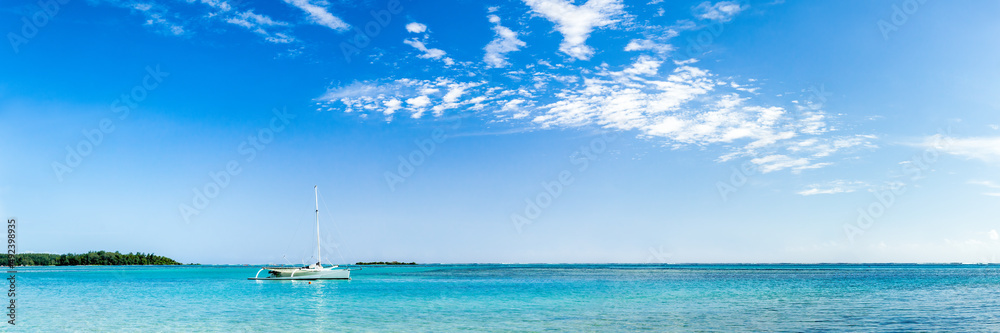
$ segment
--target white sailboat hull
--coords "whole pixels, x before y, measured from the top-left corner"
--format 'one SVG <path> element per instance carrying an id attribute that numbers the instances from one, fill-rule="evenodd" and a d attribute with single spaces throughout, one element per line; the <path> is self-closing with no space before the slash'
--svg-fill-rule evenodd
<path id="1" fill-rule="evenodd" d="M 276 267 L 268 268 L 266 267 L 261 269 L 255 277 L 247 279 L 254 280 L 316 280 L 339 279 L 350 279 L 350 270 L 345 268 L 296 268 Z M 260 272 L 267 269 L 269 275 L 266 277 L 259 277 Z"/>

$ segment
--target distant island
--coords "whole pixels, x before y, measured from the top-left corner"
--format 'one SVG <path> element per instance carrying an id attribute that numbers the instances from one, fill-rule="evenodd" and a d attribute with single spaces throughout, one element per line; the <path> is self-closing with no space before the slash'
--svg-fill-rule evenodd
<path id="1" fill-rule="evenodd" d="M 57 254 L 35 253 L 23 253 L 15 255 L 16 266 L 66 266 L 89 265 L 182 265 L 182 264 L 170 258 L 159 256 L 153 254 L 135 253 L 122 254 L 118 252 L 94 251 L 83 254 Z"/>
<path id="2" fill-rule="evenodd" d="M 395 261 L 392 261 L 388 262 L 358 262 L 354 265 L 418 265 L 414 262 L 410 262 L 408 263 Z"/>

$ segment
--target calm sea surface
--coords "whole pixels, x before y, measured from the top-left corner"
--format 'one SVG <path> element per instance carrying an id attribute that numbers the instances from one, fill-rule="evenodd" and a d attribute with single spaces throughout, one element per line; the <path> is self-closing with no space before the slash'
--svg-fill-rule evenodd
<path id="1" fill-rule="evenodd" d="M 177 331 L 181 332 L 354 331 L 585 331 L 917 331 L 1000 332 L 1000 266 L 960 265 L 423 265 L 412 267 L 367 267 L 353 272 L 351 281 L 249 281 L 259 267 L 208 266 L 164 267 L 39 267 L 19 269 L 17 280 L 17 329 L 5 324 L 2 330 L 34 332 L 85 331 Z"/>

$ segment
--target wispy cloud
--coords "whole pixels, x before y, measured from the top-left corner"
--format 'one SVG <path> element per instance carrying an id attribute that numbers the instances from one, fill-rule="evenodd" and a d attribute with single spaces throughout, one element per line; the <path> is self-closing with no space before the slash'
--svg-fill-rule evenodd
<path id="1" fill-rule="evenodd" d="M 594 50 L 585 44 L 594 28 L 608 26 L 618 22 L 624 15 L 623 6 L 620 0 L 590 0 L 578 7 L 567 0 L 525 0 L 526 4 L 530 6 L 531 10 L 555 24 L 555 29 L 563 35 L 563 40 L 558 50 L 576 59 L 587 60 L 594 54 Z"/>
<path id="2" fill-rule="evenodd" d="M 777 155 L 770 155 L 758 158 L 751 159 L 751 162 L 759 166 L 762 173 L 768 173 L 785 169 L 791 169 L 793 173 L 798 173 L 804 170 L 821 168 L 831 164 L 830 162 L 816 163 L 812 162 L 809 158 L 799 157 L 798 158 L 785 155 Z"/>
<path id="3" fill-rule="evenodd" d="M 876 137 L 864 135 L 833 137 L 817 136 L 828 132 L 823 123 L 818 130 L 809 120 L 801 120 L 792 116 L 782 107 L 755 104 L 745 91 L 734 88 L 733 80 L 722 80 L 707 70 L 692 66 L 690 62 L 672 65 L 648 56 L 640 56 L 627 66 L 614 70 L 603 65 L 577 76 L 555 75 L 536 67 L 531 77 L 534 84 L 527 86 L 509 87 L 494 81 L 464 81 L 459 77 L 422 80 L 406 79 L 383 83 L 358 83 L 332 89 L 320 99 L 329 111 L 335 102 L 343 105 L 348 112 L 378 112 L 392 114 L 399 110 L 409 111 L 412 117 L 422 117 L 427 110 L 434 110 L 434 116 L 441 116 L 446 110 L 459 109 L 468 112 L 479 112 L 498 121 L 540 128 L 598 127 L 620 131 L 631 131 L 645 137 L 663 139 L 674 148 L 720 144 L 732 146 L 734 150 L 719 159 L 724 161 L 739 156 L 748 156 L 765 173 L 788 169 L 795 173 L 827 166 L 833 163 L 821 160 L 845 150 L 860 147 L 875 147 L 870 141 Z M 384 100 L 409 101 L 401 104 L 385 105 Z"/>
<path id="4" fill-rule="evenodd" d="M 285 32 L 279 32 L 269 31 L 274 27 L 288 27 L 289 23 L 274 20 L 265 15 L 256 14 L 251 10 L 240 12 L 225 19 L 226 22 L 232 24 L 243 27 L 265 38 L 265 40 L 274 43 L 281 44 L 294 42 L 296 40 Z"/>
<path id="5" fill-rule="evenodd" d="M 161 3 L 153 2 L 122 0 L 94 0 L 98 3 L 105 3 L 132 10 L 133 13 L 138 13 L 144 17 L 144 25 L 151 27 L 156 31 L 169 35 L 184 36 L 192 34 L 201 22 L 195 19 L 185 18 L 177 13 L 199 11 L 202 18 L 207 18 L 209 22 L 215 21 L 242 27 L 262 37 L 267 41 L 272 43 L 283 44 L 291 43 L 297 41 L 290 33 L 291 24 L 273 19 L 269 16 L 255 13 L 253 9 L 240 10 L 230 3 L 223 0 L 195 0 Z"/>
<path id="6" fill-rule="evenodd" d="M 981 180 L 972 180 L 967 183 L 982 186 L 991 189 L 987 192 L 982 192 L 983 195 L 990 196 L 1000 197 L 1000 191 L 1000 184 L 995 183 L 991 181 Z"/>
<path id="7" fill-rule="evenodd" d="M 249 28 L 253 28 L 261 26 L 288 26 L 289 24 L 285 22 L 276 21 L 267 16 L 256 14 L 251 10 L 243 12 L 239 12 L 233 17 L 227 19 L 227 22 Z"/>
<path id="8" fill-rule="evenodd" d="M 878 139 L 876 135 L 862 134 L 857 134 L 850 136 L 826 137 L 816 137 L 800 141 L 786 148 L 788 151 L 801 154 L 808 154 L 815 158 L 827 157 L 844 150 L 858 147 L 869 148 L 879 148 L 872 142 Z M 810 119 L 804 119 L 801 124 L 799 131 L 808 134 L 820 134 L 823 132 L 817 133 L 816 129 L 821 128 L 824 132 L 827 128 L 824 123 L 820 128 Z"/>
<path id="9" fill-rule="evenodd" d="M 730 21 L 731 19 L 742 11 L 748 8 L 748 6 L 739 4 L 731 1 L 721 1 L 714 4 L 708 2 L 704 2 L 695 7 L 695 12 L 696 16 L 703 19 L 724 22 Z"/>
<path id="10" fill-rule="evenodd" d="M 624 51 L 653 51 L 659 54 L 666 54 L 676 49 L 674 46 L 669 44 L 661 43 L 648 39 L 633 39 L 625 46 Z"/>
<path id="11" fill-rule="evenodd" d="M 107 3 L 122 8 L 130 9 L 133 13 L 141 14 L 144 18 L 144 25 L 151 27 L 158 32 L 169 35 L 180 36 L 190 33 L 184 27 L 185 24 L 183 20 L 169 11 L 167 7 L 153 2 L 126 1 L 122 0 L 105 0 L 101 3 Z"/>
<path id="12" fill-rule="evenodd" d="M 825 194 L 850 193 L 869 186 L 866 182 L 857 181 L 836 180 L 823 183 L 812 184 L 802 191 L 798 192 L 799 195 L 808 196 L 812 195 Z"/>
<path id="13" fill-rule="evenodd" d="M 494 23 L 493 31 L 495 32 L 496 36 L 484 49 L 486 53 L 483 60 L 491 67 L 504 67 L 509 64 L 506 59 L 505 54 L 511 52 L 518 51 L 520 47 L 526 46 L 526 43 L 517 38 L 517 33 L 508 28 L 501 25 L 499 16 L 489 14 L 488 18 L 491 23 Z"/>
<path id="14" fill-rule="evenodd" d="M 324 8 L 312 3 L 308 0 L 283 0 L 287 3 L 307 13 L 311 21 L 316 24 L 327 27 L 338 32 L 347 31 L 351 26 L 332 14 Z"/>
<path id="15" fill-rule="evenodd" d="M 232 6 L 228 2 L 221 0 L 201 0 L 200 3 L 207 5 L 212 8 L 217 10 L 219 12 L 227 12 L 232 10 Z M 218 13 L 212 13 L 209 15 L 215 15 Z M 187 1 L 190 2 L 192 1 Z"/>
<path id="16" fill-rule="evenodd" d="M 995 183 L 990 181 L 982 180 L 972 180 L 967 183 L 971 184 L 984 186 L 990 188 L 996 189 L 1000 189 L 1000 184 Z"/>
<path id="17" fill-rule="evenodd" d="M 1000 137 L 979 137 L 959 138 L 946 136 L 939 134 L 926 137 L 921 141 L 916 144 L 918 146 L 972 159 L 977 159 L 988 162 L 1000 162 Z"/>
<path id="18" fill-rule="evenodd" d="M 448 65 L 454 64 L 452 58 L 445 57 L 446 52 L 440 49 L 434 48 L 428 48 L 423 42 L 418 40 L 414 38 L 415 39 L 407 39 L 403 41 L 405 44 L 409 45 L 422 52 L 418 57 L 426 59 L 436 59 L 444 61 Z"/>
<path id="19" fill-rule="evenodd" d="M 410 112 L 410 118 L 421 118 L 427 110 L 433 110 L 435 116 L 442 116 L 444 111 L 463 107 L 475 110 L 480 110 L 484 108 L 488 98 L 482 94 L 493 94 L 493 90 L 476 90 L 476 97 L 471 97 L 470 91 L 481 87 L 486 82 L 457 82 L 442 78 L 435 80 L 424 80 L 402 79 L 384 83 L 368 83 L 356 82 L 346 86 L 331 88 L 328 92 L 318 99 L 322 111 L 325 104 L 326 111 L 333 111 L 333 107 L 328 105 L 333 102 L 342 103 L 346 112 L 365 112 L 378 111 L 389 117 L 401 109 Z"/>
<path id="20" fill-rule="evenodd" d="M 425 43 L 429 38 L 429 34 L 423 34 L 422 39 L 414 38 L 406 39 L 402 42 L 422 52 L 422 54 L 418 55 L 419 58 L 441 60 L 447 65 L 451 66 L 455 62 L 449 57 L 445 57 L 446 52 L 440 49 L 427 47 Z M 406 29 L 411 33 L 422 33 L 428 30 L 427 29 L 426 25 L 415 22 L 407 24 Z"/>

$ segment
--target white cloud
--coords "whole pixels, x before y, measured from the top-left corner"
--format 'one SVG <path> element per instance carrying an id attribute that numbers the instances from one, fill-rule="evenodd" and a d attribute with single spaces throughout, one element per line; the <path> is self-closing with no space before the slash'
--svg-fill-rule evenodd
<path id="1" fill-rule="evenodd" d="M 622 130 L 644 129 L 648 134 L 656 136 L 671 136 L 676 140 L 685 140 L 676 135 L 678 129 L 674 125 L 686 128 L 684 120 L 678 119 L 685 114 L 670 115 L 669 112 L 678 110 L 681 105 L 714 89 L 715 85 L 706 71 L 691 67 L 678 67 L 666 79 L 645 78 L 638 74 L 647 74 L 649 69 L 643 73 L 642 66 L 652 60 L 641 56 L 629 69 L 617 72 L 606 72 L 590 77 L 584 77 L 582 86 L 573 86 L 557 93 L 558 101 L 543 106 L 545 113 L 534 118 L 535 122 L 548 126 L 578 126 L 592 123 Z"/>
<path id="2" fill-rule="evenodd" d="M 402 101 L 398 99 L 393 98 L 384 102 L 385 107 L 386 107 L 384 111 L 383 112 L 386 116 L 390 116 L 391 115 L 401 108 L 402 108 Z"/>
<path id="3" fill-rule="evenodd" d="M 406 39 L 402 42 L 422 52 L 422 54 L 418 55 L 419 58 L 440 60 L 449 66 L 455 63 L 450 57 L 445 57 L 446 53 L 445 51 L 440 49 L 427 47 L 426 42 L 430 35 L 424 34 L 421 41 L 421 39 L 415 38 Z M 427 26 L 423 24 L 415 22 L 412 22 L 406 25 L 406 30 L 412 33 L 422 33 L 427 31 Z"/>
<path id="4" fill-rule="evenodd" d="M 722 80 L 707 70 L 694 66 L 695 60 L 667 61 L 641 54 L 629 64 L 616 68 L 604 64 L 591 68 L 572 67 L 568 65 L 532 67 L 531 73 L 521 70 L 505 73 L 518 81 L 513 86 L 493 80 L 482 81 L 477 74 L 423 80 L 403 79 L 380 84 L 356 83 L 329 90 L 321 99 L 329 111 L 333 102 L 342 103 L 345 112 L 383 113 L 388 116 L 406 109 L 414 117 L 421 117 L 430 109 L 437 118 L 452 110 L 459 112 L 476 112 L 495 121 L 528 128 L 596 127 L 616 131 L 628 131 L 645 138 L 662 140 L 669 148 L 718 145 L 729 151 L 717 159 L 725 161 L 738 157 L 748 157 L 764 173 L 786 170 L 796 173 L 832 165 L 827 159 L 837 154 L 862 148 L 875 148 L 876 137 L 868 135 L 828 136 L 833 130 L 824 121 L 826 114 L 820 110 L 810 110 L 808 115 L 794 114 L 779 106 L 761 105 L 754 101 L 755 95 L 743 89 L 755 81 L 738 82 L 730 78 Z M 805 189 L 804 195 L 837 191 L 818 187 L 814 190 Z M 421 41 L 410 39 L 417 49 L 428 49 Z"/>
<path id="5" fill-rule="evenodd" d="M 829 156 L 841 151 L 857 147 L 872 148 L 870 149 L 879 148 L 872 141 L 878 138 L 873 135 L 855 135 L 851 136 L 847 136 L 824 138 L 812 138 L 800 141 L 795 144 L 788 146 L 786 149 L 791 152 L 805 154 L 809 154 L 813 157 L 821 158 Z M 803 128 L 800 127 L 800 132 L 810 134 L 817 134 L 813 127 L 809 126 Z"/>
<path id="6" fill-rule="evenodd" d="M 422 95 L 420 96 L 408 99 L 405 101 L 409 109 L 413 111 L 411 115 L 412 118 L 421 118 L 426 109 L 426 105 L 427 106 L 431 104 L 430 98 L 426 95 Z"/>
<path id="7" fill-rule="evenodd" d="M 413 47 L 422 52 L 418 57 L 426 59 L 436 59 L 444 61 L 446 65 L 451 65 L 454 63 L 452 59 L 448 57 L 444 57 L 446 54 L 446 52 L 440 49 L 434 48 L 428 48 L 423 42 L 416 39 L 408 39 L 403 41 L 404 43 Z"/>
<path id="8" fill-rule="evenodd" d="M 695 63 L 697 63 L 699 59 L 693 58 L 685 60 L 674 60 L 675 65 L 681 66 L 683 65 L 687 65 Z"/>
<path id="9" fill-rule="evenodd" d="M 988 188 L 992 190 L 1000 189 L 1000 185 L 990 181 L 982 180 L 977 181 L 977 180 L 967 182 L 970 184 L 983 186 Z M 988 196 L 995 196 L 1000 197 L 1000 193 L 996 192 L 984 192 L 981 194 Z"/>
<path id="10" fill-rule="evenodd" d="M 424 43 L 415 39 L 404 40 L 404 43 L 413 47 L 425 53 L 418 57 L 424 58 L 439 59 L 446 54 L 443 50 L 437 49 L 430 49 L 426 47 Z"/>
<path id="11" fill-rule="evenodd" d="M 663 44 L 647 39 L 633 39 L 625 46 L 624 51 L 652 51 L 659 54 L 665 54 L 670 52 L 674 50 L 674 46 L 667 44 Z"/>
<path id="12" fill-rule="evenodd" d="M 124 1 L 108 0 L 103 2 L 122 8 L 125 8 L 144 16 L 143 25 L 149 26 L 160 33 L 177 36 L 185 35 L 187 31 L 184 27 L 184 22 L 175 15 L 171 15 L 165 6 L 152 2 L 142 2 Z"/>
<path id="13" fill-rule="evenodd" d="M 289 23 L 273 20 L 269 16 L 256 14 L 251 10 L 240 12 L 225 19 L 225 22 L 243 27 L 263 37 L 268 41 L 273 43 L 282 44 L 294 42 L 294 38 L 283 32 L 278 32 L 268 31 L 273 27 L 288 27 Z"/>
<path id="14" fill-rule="evenodd" d="M 232 8 L 229 3 L 225 1 L 215 0 L 201 0 L 201 3 L 205 4 L 209 6 L 222 12 L 229 12 Z M 218 13 L 212 13 L 209 15 L 215 15 Z"/>
<path id="15" fill-rule="evenodd" d="M 136 3 L 132 4 L 131 9 L 133 9 L 142 12 L 148 11 L 152 9 L 152 5 L 147 3 Z"/>
<path id="16" fill-rule="evenodd" d="M 500 18 L 495 15 L 489 15 L 488 18 L 490 22 L 495 24 L 493 28 L 496 36 L 484 49 L 486 53 L 483 60 L 491 67 L 499 68 L 507 66 L 508 63 L 504 54 L 509 52 L 518 51 L 520 47 L 526 46 L 526 43 L 517 38 L 517 33 L 500 24 Z"/>
<path id="17" fill-rule="evenodd" d="M 791 168 L 793 173 L 798 173 L 806 169 L 814 169 L 824 167 L 833 163 L 813 163 L 809 158 L 795 158 L 784 155 L 770 155 L 764 157 L 751 159 L 751 162 L 758 165 L 762 173 L 768 173 L 785 169 Z"/>
<path id="18" fill-rule="evenodd" d="M 997 184 L 993 182 L 984 180 L 975 180 L 967 182 L 970 184 L 985 186 L 991 188 L 996 189 L 1000 189 L 1000 184 Z"/>
<path id="19" fill-rule="evenodd" d="M 167 19 L 166 19 L 164 14 L 158 13 L 152 13 L 147 16 L 147 18 L 144 25 L 154 26 L 158 26 L 163 31 L 176 36 L 184 35 L 186 31 L 182 25 L 174 23 Z"/>
<path id="20" fill-rule="evenodd" d="M 350 26 L 339 18 L 333 15 L 324 8 L 317 5 L 313 4 L 308 0 L 283 0 L 287 3 L 300 9 L 308 14 L 313 23 L 324 26 L 336 31 L 341 32 L 348 30 Z"/>
<path id="21" fill-rule="evenodd" d="M 426 25 L 420 23 L 414 22 L 410 22 L 412 23 L 408 23 L 405 27 L 408 32 L 413 33 L 421 33 L 426 31 L 427 29 Z"/>
<path id="22" fill-rule="evenodd" d="M 450 87 L 448 93 L 443 96 L 442 99 L 445 103 L 456 103 L 463 94 L 465 93 L 466 85 L 459 84 L 455 84 Z"/>
<path id="23" fill-rule="evenodd" d="M 432 108 L 435 116 L 439 116 L 443 115 L 444 111 L 457 108 L 463 105 L 461 101 L 461 97 L 466 94 L 468 89 L 478 86 L 481 83 L 456 83 L 446 82 L 445 84 L 448 90 L 441 98 L 441 103 Z"/>
<path id="24" fill-rule="evenodd" d="M 349 85 L 328 90 L 327 93 L 320 97 L 321 100 L 338 100 L 363 97 L 375 97 L 395 93 L 404 92 L 409 89 L 405 86 L 406 80 L 401 84 L 380 85 L 359 82 L 355 82 Z"/>
<path id="25" fill-rule="evenodd" d="M 806 187 L 808 188 L 797 193 L 800 195 L 806 196 L 822 194 L 850 193 L 862 188 L 870 186 L 867 183 L 859 181 L 834 180 L 824 183 L 813 184 Z"/>
<path id="26" fill-rule="evenodd" d="M 958 138 L 938 134 L 926 137 L 920 142 L 917 145 L 932 151 L 938 151 L 958 156 L 990 162 L 1000 162 L 1000 137 L 980 137 Z"/>
<path id="27" fill-rule="evenodd" d="M 623 72 L 628 74 L 637 75 L 655 75 L 662 62 L 655 60 L 650 57 L 646 56 L 640 56 L 636 62 L 630 67 L 624 70 Z"/>
<path id="28" fill-rule="evenodd" d="M 464 107 L 471 109 L 483 109 L 483 104 L 488 99 L 487 95 L 492 95 L 490 90 L 478 90 L 474 93 L 469 92 L 478 88 L 486 82 L 455 82 L 449 79 L 440 78 L 436 80 L 420 80 L 402 79 L 383 84 L 367 83 L 356 82 L 349 85 L 329 89 L 327 93 L 318 99 L 321 105 L 318 110 L 332 110 L 329 105 L 335 102 L 342 103 L 344 112 L 382 112 L 388 119 L 399 110 L 406 110 L 411 112 L 411 117 L 420 118 L 429 108 L 434 111 L 434 116 L 442 116 L 446 110 Z"/>
<path id="29" fill-rule="evenodd" d="M 525 108 L 520 105 L 524 104 L 527 100 L 518 98 L 506 102 L 501 108 L 501 112 L 505 112 L 512 113 L 511 119 L 522 119 L 530 115 L 530 112 Z"/>
<path id="30" fill-rule="evenodd" d="M 234 17 L 227 19 L 231 23 L 251 28 L 259 26 L 288 26 L 289 24 L 285 22 L 276 21 L 265 15 L 256 14 L 251 10 L 237 13 Z"/>
<path id="31" fill-rule="evenodd" d="M 623 6 L 620 0 L 590 0 L 579 6 L 573 5 L 569 0 L 524 0 L 526 4 L 530 6 L 533 11 L 555 24 L 555 29 L 563 35 L 563 40 L 558 50 L 576 59 L 587 60 L 594 54 L 594 50 L 585 44 L 594 28 L 607 26 L 615 23 L 624 15 Z"/>
<path id="32" fill-rule="evenodd" d="M 734 2 L 728 1 L 721 1 L 714 4 L 714 5 L 709 2 L 704 2 L 695 7 L 695 13 L 699 18 L 724 22 L 730 21 L 735 15 L 748 8 L 748 6 L 742 6 Z"/>
<path id="33" fill-rule="evenodd" d="M 1000 240 L 1000 233 L 995 229 L 993 229 L 988 232 L 988 235 L 991 240 Z"/>
<path id="34" fill-rule="evenodd" d="M 421 96 L 413 98 L 407 99 L 406 102 L 410 107 L 419 108 L 424 107 L 430 104 L 430 99 L 425 95 L 421 95 Z"/>
<path id="35" fill-rule="evenodd" d="M 663 63 L 646 56 L 641 56 L 630 66 L 618 72 L 607 71 L 592 77 L 584 77 L 582 86 L 572 86 L 556 94 L 558 101 L 537 107 L 543 113 L 532 120 L 544 127 L 595 125 L 616 130 L 637 130 L 645 136 L 666 138 L 676 147 L 688 144 L 701 146 L 711 144 L 744 142 L 735 152 L 719 158 L 723 161 L 739 156 L 754 155 L 754 151 L 774 148 L 777 144 L 802 134 L 794 124 L 789 124 L 789 114 L 781 107 L 751 105 L 748 97 L 741 97 L 735 93 L 723 93 L 715 90 L 723 88 L 709 71 L 681 64 L 663 78 L 657 70 Z M 821 156 L 791 156 L 773 153 L 755 160 L 765 173 L 790 168 L 793 172 L 822 167 L 831 164 L 814 162 Z M 861 145 L 853 140 L 833 141 L 831 147 Z"/>
<path id="36" fill-rule="evenodd" d="M 187 0 L 187 4 L 203 4 L 210 10 L 204 16 L 210 19 L 214 19 L 244 28 L 263 37 L 267 41 L 274 43 L 291 43 L 297 40 L 287 32 L 290 24 L 275 20 L 268 16 L 257 14 L 252 10 L 242 11 L 235 11 L 233 5 L 224 0 Z M 188 34 L 184 20 L 180 19 L 178 15 L 170 13 L 169 9 L 165 4 L 152 2 L 139 2 L 120 0 L 105 0 L 100 2 L 130 9 L 145 16 L 144 24 L 150 26 L 163 33 L 180 36 Z M 284 31 L 274 31 L 276 28 Z"/>
<path id="37" fill-rule="evenodd" d="M 509 101 L 504 104 L 501 110 L 504 111 L 510 111 L 519 109 L 519 105 L 525 102 L 525 100 L 523 99 L 517 98 L 519 99 L 514 99 Z"/>

